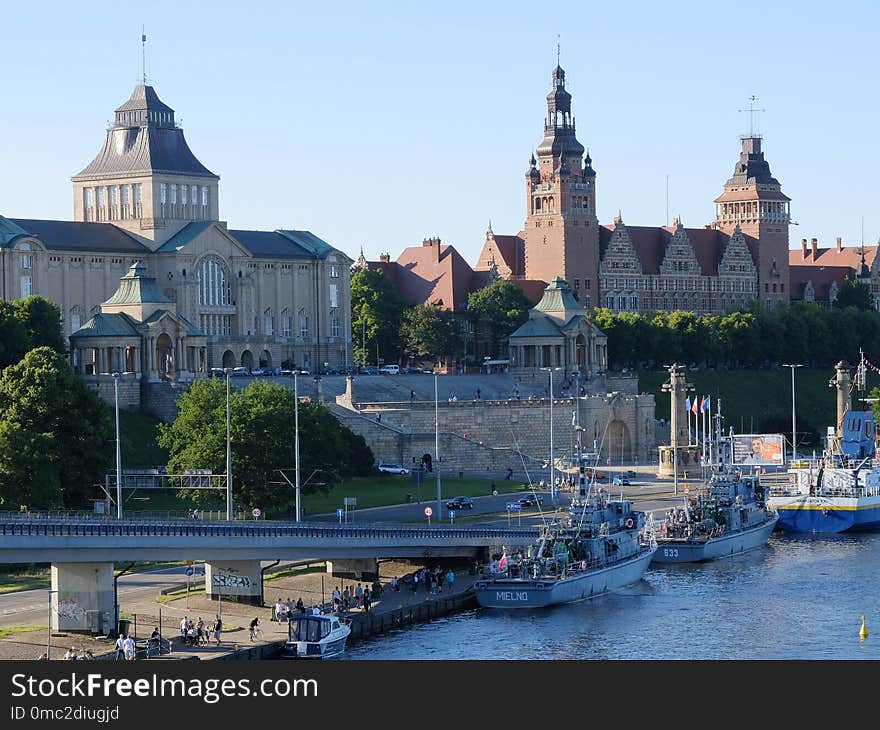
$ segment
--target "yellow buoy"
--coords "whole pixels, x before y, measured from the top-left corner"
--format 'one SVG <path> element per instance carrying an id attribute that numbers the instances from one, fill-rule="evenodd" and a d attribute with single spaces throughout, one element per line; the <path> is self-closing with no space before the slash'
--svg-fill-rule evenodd
<path id="1" fill-rule="evenodd" d="M 860 639 L 864 640 L 868 635 L 868 631 L 866 627 L 864 614 L 863 616 L 862 614 L 861 619 L 862 622 L 859 634 Z"/>

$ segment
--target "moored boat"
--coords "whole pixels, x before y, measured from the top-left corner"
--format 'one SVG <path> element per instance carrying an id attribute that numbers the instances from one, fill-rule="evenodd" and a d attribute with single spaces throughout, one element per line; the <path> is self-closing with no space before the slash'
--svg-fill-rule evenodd
<path id="1" fill-rule="evenodd" d="M 293 659 L 328 659 L 341 655 L 345 650 L 346 642 L 351 633 L 350 623 L 346 620 L 333 615 L 320 614 L 316 615 L 303 614 L 290 619 L 288 623 L 288 637 L 281 657 Z"/>
<path id="2" fill-rule="evenodd" d="M 658 549 L 653 558 L 654 563 L 687 562 L 699 562 L 718 559 L 745 552 L 766 544 L 778 520 L 778 514 L 765 503 L 764 490 L 757 475 L 742 475 L 738 470 L 726 468 L 716 470 L 703 491 L 685 500 L 683 507 L 673 508 L 656 529 Z"/>

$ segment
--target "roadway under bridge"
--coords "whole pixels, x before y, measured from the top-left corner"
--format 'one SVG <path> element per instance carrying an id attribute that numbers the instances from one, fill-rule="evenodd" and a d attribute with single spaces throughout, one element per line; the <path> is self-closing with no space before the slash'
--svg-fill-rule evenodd
<path id="1" fill-rule="evenodd" d="M 446 526 L 330 525 L 323 523 L 271 523 L 151 521 L 17 517 L 0 517 L 0 563 L 51 563 L 52 630 L 104 633 L 116 624 L 115 564 L 132 561 L 205 560 L 205 592 L 213 598 L 225 596 L 256 603 L 262 599 L 262 561 L 313 559 L 328 561 L 328 572 L 361 580 L 374 580 L 379 558 L 407 558 L 420 559 L 483 556 L 488 550 L 530 545 L 537 536 L 537 530 Z"/>

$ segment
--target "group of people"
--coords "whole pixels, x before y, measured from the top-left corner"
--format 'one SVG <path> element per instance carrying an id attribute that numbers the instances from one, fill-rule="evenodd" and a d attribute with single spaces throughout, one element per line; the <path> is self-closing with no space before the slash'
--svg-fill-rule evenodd
<path id="1" fill-rule="evenodd" d="M 353 590 L 351 585 L 346 586 L 341 592 L 338 586 L 335 587 L 332 595 L 333 605 L 333 612 L 338 614 L 343 611 L 356 610 L 369 611 L 372 605 L 373 593 L 368 585 L 363 587 L 361 583 L 357 583 L 356 587 Z"/>
<path id="2" fill-rule="evenodd" d="M 431 594 L 442 593 L 445 584 L 448 588 L 448 591 L 452 592 L 454 588 L 455 574 L 451 569 L 445 572 L 438 566 L 431 570 L 424 568 L 414 573 L 411 579 L 411 588 L 413 593 L 417 592 L 421 586 L 424 586 L 426 591 Z"/>
<path id="3" fill-rule="evenodd" d="M 135 660 L 136 656 L 136 647 L 134 639 L 129 635 L 120 634 L 117 638 L 115 649 L 115 660 Z M 70 657 L 66 654 L 64 659 L 71 658 L 76 658 L 76 656 Z M 71 653 L 74 647 L 71 647 Z"/>
<path id="4" fill-rule="evenodd" d="M 216 646 L 220 646 L 223 626 L 221 618 L 217 615 L 211 627 L 208 627 L 201 617 L 195 622 L 186 615 L 180 622 L 180 635 L 186 645 L 193 646 L 210 645 L 212 637 L 215 641 Z"/>
<path id="5" fill-rule="evenodd" d="M 307 612 L 301 596 L 295 604 L 289 596 L 285 602 L 279 596 L 274 607 L 273 615 L 274 621 L 287 621 L 296 614 L 303 615 Z"/>

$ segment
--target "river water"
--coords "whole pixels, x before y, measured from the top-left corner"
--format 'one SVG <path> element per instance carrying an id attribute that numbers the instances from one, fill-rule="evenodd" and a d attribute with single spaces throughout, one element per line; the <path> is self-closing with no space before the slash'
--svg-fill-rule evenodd
<path id="1" fill-rule="evenodd" d="M 351 645 L 343 658 L 350 660 L 440 659 L 445 660 L 566 659 L 647 660 L 722 659 L 745 660 L 835 660 L 880 659 L 880 533 L 815 536 L 775 532 L 764 547 L 736 557 L 708 563 L 651 566 L 641 581 L 614 593 L 583 602 L 544 609 L 503 610 L 479 608 Z M 870 633 L 866 640 L 858 637 L 863 614 Z"/>

